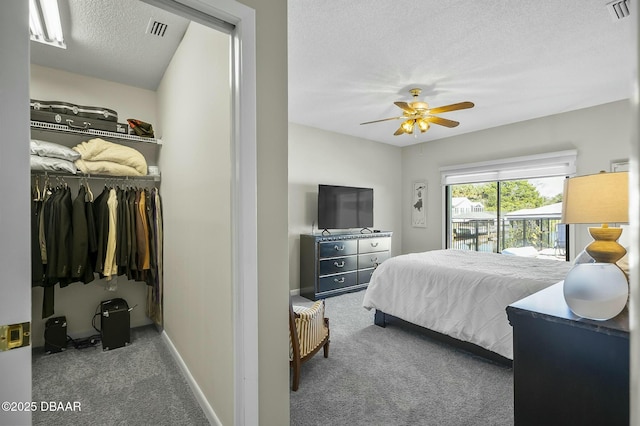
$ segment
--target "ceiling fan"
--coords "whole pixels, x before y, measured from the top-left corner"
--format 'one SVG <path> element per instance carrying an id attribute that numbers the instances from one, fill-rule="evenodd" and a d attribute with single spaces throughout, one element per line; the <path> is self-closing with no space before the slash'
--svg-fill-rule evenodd
<path id="1" fill-rule="evenodd" d="M 462 102 L 439 107 L 432 108 L 425 102 L 419 101 L 418 98 L 422 90 L 419 88 L 414 88 L 409 91 L 412 95 L 414 100 L 410 102 L 397 101 L 393 103 L 404 111 L 402 116 L 388 118 L 361 123 L 361 125 L 399 119 L 403 119 L 404 121 L 393 135 L 409 134 L 413 134 L 417 136 L 417 130 L 424 134 L 429 128 L 431 123 L 440 125 L 451 128 L 458 126 L 459 122 L 439 117 L 435 115 L 447 112 L 471 108 L 475 105 L 471 102 Z"/>

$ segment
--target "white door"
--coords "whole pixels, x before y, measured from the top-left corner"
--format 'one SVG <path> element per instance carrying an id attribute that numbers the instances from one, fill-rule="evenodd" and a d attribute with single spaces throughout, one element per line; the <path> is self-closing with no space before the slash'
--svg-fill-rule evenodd
<path id="1" fill-rule="evenodd" d="M 0 15 L 0 287 L 0 326 L 19 323 L 29 323 L 31 319 L 30 217 L 28 140 L 30 136 L 29 121 L 29 60 L 28 2 L 24 1 L 3 2 Z M 236 208 L 242 212 L 236 231 L 240 236 L 236 249 L 245 258 L 235 287 L 237 310 L 234 318 L 237 335 L 235 351 L 245 357 L 236 366 L 236 416 L 239 424 L 257 424 L 258 411 L 257 358 L 257 271 L 255 231 L 256 213 L 255 190 L 255 16 L 252 10 L 237 2 L 224 0 L 178 0 L 212 16 L 221 14 L 232 21 L 238 30 L 236 35 L 237 47 L 233 55 L 240 69 L 235 94 L 235 119 L 236 161 L 243 166 L 238 174 Z M 31 346 L 0 352 L 0 405 L 0 426 L 31 424 L 31 413 L 24 408 L 31 399 Z M 239 122 L 243 122 L 243 132 L 239 132 Z"/>
<path id="2" fill-rule="evenodd" d="M 28 3 L 23 1 L 3 3 L 0 17 L 0 215 L 0 326 L 31 321 L 31 305 L 30 234 L 29 159 L 28 155 L 29 127 L 29 94 L 28 85 L 29 57 Z M 0 413 L 0 425 L 19 425 L 31 423 L 31 414 L 28 410 L 31 397 L 31 345 L 0 352 L 0 402 L 2 406 Z"/>

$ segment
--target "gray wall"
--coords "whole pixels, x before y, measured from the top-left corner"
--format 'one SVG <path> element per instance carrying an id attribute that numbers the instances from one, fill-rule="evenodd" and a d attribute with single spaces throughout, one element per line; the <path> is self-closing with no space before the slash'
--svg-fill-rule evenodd
<path id="1" fill-rule="evenodd" d="M 439 167 L 571 149 L 578 149 L 577 174 L 582 175 L 610 169 L 610 161 L 630 157 L 629 141 L 631 125 L 630 106 L 628 100 L 613 103 L 494 128 L 403 148 L 402 153 L 402 188 L 409 188 L 414 180 L 424 178 L 428 181 L 427 206 L 427 228 L 412 228 L 409 219 L 411 213 L 409 191 L 403 191 L 403 240 L 402 252 L 407 253 L 443 248 L 444 202 Z M 579 252 L 591 240 L 585 226 L 574 224 L 572 231 L 575 241 L 573 248 Z"/>
<path id="2" fill-rule="evenodd" d="M 402 232 L 401 149 L 390 145 L 330 132 L 289 122 L 289 272 L 290 290 L 299 291 L 299 234 L 312 232 L 312 224 L 316 224 L 313 231 L 317 232 L 317 192 L 318 184 L 328 184 L 367 187 L 374 188 L 374 228 L 387 231 L 394 231 L 392 242 L 392 255 L 400 254 L 402 243 Z"/>
<path id="3" fill-rule="evenodd" d="M 230 39 L 228 35 L 192 22 L 166 71 L 158 90 L 158 113 L 163 144 L 159 165 L 163 178 L 162 187 L 164 230 L 164 329 L 222 424 L 234 424 L 233 331 L 231 209 L 231 107 L 229 48 Z"/>

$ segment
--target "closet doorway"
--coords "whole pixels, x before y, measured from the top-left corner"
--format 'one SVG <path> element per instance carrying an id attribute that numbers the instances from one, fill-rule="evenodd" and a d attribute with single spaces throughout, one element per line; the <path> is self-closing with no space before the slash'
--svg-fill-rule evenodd
<path id="1" fill-rule="evenodd" d="M 226 34 L 226 76 L 216 81 L 227 90 L 227 95 L 214 99 L 225 104 L 217 114 L 207 114 L 210 100 L 201 86 L 196 99 L 205 99 L 205 106 L 195 108 L 196 113 L 205 113 L 207 126 L 199 128 L 193 114 L 186 117 L 180 114 L 195 102 L 193 98 L 177 103 L 171 101 L 172 96 L 183 96 L 186 92 L 174 89 L 168 84 L 156 94 L 156 107 L 133 108 L 119 102 L 114 107 L 121 110 L 123 117 L 142 118 L 140 111 L 155 113 L 148 115 L 164 142 L 155 160 L 162 176 L 160 187 L 165 205 L 165 255 L 164 331 L 200 386 L 206 400 L 215 404 L 214 409 L 223 419 L 240 415 L 245 404 L 239 371 L 258 359 L 244 360 L 242 366 L 234 362 L 234 353 L 243 345 L 257 345 L 257 334 L 245 333 L 240 340 L 237 336 L 244 328 L 243 320 L 237 312 L 255 312 L 254 307 L 244 308 L 242 295 L 255 286 L 255 258 L 244 264 L 242 278 L 238 278 L 237 253 L 251 253 L 255 246 L 255 237 L 239 239 L 237 235 L 248 233 L 254 236 L 255 205 L 238 195 L 255 193 L 255 183 L 250 179 L 256 172 L 242 167 L 245 156 L 255 156 L 255 136 L 238 134 L 237 116 L 246 116 L 242 125 L 255 130 L 255 113 L 239 104 L 239 99 L 255 99 L 255 93 L 243 95 L 241 80 L 232 70 L 232 64 L 242 63 L 245 72 L 254 76 L 254 58 L 249 63 L 236 55 L 239 51 L 231 41 L 238 42 L 240 36 Z M 52 68 L 50 79 L 68 80 L 71 85 L 59 95 L 72 94 L 74 85 L 80 83 L 86 76 L 33 61 L 34 74 L 47 74 L 46 68 Z M 224 384 L 226 395 L 232 387 L 236 395 L 223 400 L 220 394 L 213 394 L 206 378 L 212 376 Z M 42 329 L 37 293 L 34 297 L 33 334 L 35 341 Z M 190 250 L 203 252 L 210 248 L 213 240 L 216 244 L 218 260 L 188 256 Z M 30 93 L 30 97 L 49 98 L 59 92 L 38 91 L 51 82 L 42 80 L 30 85 L 38 94 Z M 145 61 L 140 57 L 131 59 L 125 46 L 115 51 L 120 55 L 113 63 L 116 67 L 128 60 Z M 147 95 L 135 90 L 127 90 L 129 96 L 124 97 L 131 103 L 140 104 Z M 107 106 L 105 100 L 116 91 L 98 99 L 79 98 L 77 103 Z M 206 24 L 190 23 L 183 42 L 189 37 L 189 29 L 193 27 L 195 34 L 208 29 Z M 194 148 L 188 137 L 194 134 L 210 144 Z M 190 65 L 191 70 L 205 71 L 206 77 L 213 82 L 212 72 L 219 62 L 204 70 Z M 197 207 L 205 207 L 206 215 L 185 209 L 194 201 Z M 117 9 L 120 16 L 129 16 L 129 11 L 120 0 Z M 82 290 L 74 293 L 75 305 L 83 304 Z M 253 17 L 247 21 L 250 25 L 244 34 L 253 35 Z M 57 302 L 65 299 L 65 289 L 57 290 Z M 243 20 L 242 10 L 228 11 L 229 16 L 238 16 Z M 254 52 L 250 41 L 245 41 L 245 51 Z M 172 146 L 163 133 L 171 134 L 174 124 Z M 192 336 L 196 336 L 200 344 L 194 351 Z M 194 48 L 201 56 L 207 49 Z M 203 198 L 208 196 L 211 204 L 203 204 Z M 226 412 L 224 406 L 228 401 L 231 413 Z M 62 100 L 74 101 L 69 97 L 55 97 Z M 193 241 L 195 227 L 199 240 Z M 73 326 L 69 325 L 68 334 L 73 334 Z M 205 20 L 201 12 L 197 20 Z M 208 153 L 211 158 L 202 164 Z M 211 366 L 211 359 L 216 359 L 215 366 Z M 235 218 L 241 217 L 242 222 L 238 223 Z M 175 252 L 170 254 L 169 244 Z M 227 124 L 216 127 L 221 121 Z M 174 2 L 162 2 L 166 6 Z"/>

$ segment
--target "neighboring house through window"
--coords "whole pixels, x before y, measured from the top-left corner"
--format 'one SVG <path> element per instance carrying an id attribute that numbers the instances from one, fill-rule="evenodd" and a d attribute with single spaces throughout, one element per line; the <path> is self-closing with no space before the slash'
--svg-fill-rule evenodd
<path id="1" fill-rule="evenodd" d="M 575 174 L 576 151 L 564 151 L 554 153 L 446 167 L 441 168 L 442 182 L 445 188 L 446 248 L 491 252 L 523 256 L 544 257 L 560 260 L 568 260 L 567 240 L 568 234 L 567 225 L 561 224 L 562 195 L 565 178 Z"/>

